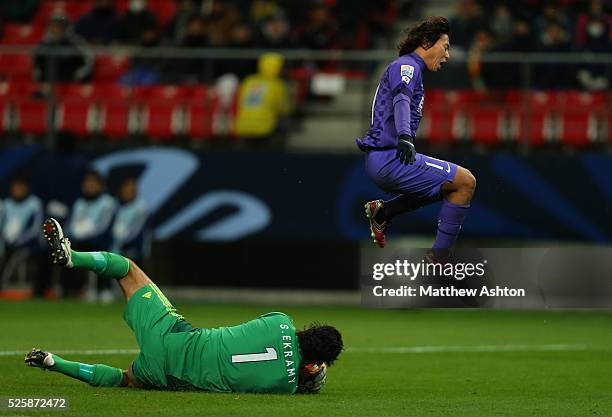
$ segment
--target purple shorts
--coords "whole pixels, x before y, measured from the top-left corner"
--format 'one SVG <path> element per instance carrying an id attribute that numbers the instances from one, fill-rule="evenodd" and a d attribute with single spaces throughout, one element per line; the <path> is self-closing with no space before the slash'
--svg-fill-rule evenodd
<path id="1" fill-rule="evenodd" d="M 366 153 L 366 171 L 370 178 L 386 193 L 408 195 L 418 198 L 436 198 L 440 193 L 440 188 L 444 183 L 453 181 L 457 172 L 457 165 L 449 162 L 417 153 L 415 163 L 406 165 L 401 163 L 397 157 L 395 149 L 371 150 Z"/>

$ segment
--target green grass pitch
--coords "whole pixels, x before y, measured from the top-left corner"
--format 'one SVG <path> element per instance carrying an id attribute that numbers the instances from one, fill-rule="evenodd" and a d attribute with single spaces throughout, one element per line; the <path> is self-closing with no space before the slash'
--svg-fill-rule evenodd
<path id="1" fill-rule="evenodd" d="M 55 352 L 137 348 L 134 337 L 122 319 L 122 305 L 105 306 L 66 302 L 2 302 L 0 306 L 0 397 L 66 397 L 71 404 L 66 411 L 1 410 L 0 415 L 21 416 L 342 416 L 487 416 L 538 416 L 612 416 L 612 312 L 519 312 L 468 310 L 414 310 L 410 311 L 368 310 L 358 308 L 281 306 L 271 307 L 177 303 L 178 310 L 196 326 L 234 325 L 268 311 L 280 310 L 292 315 L 298 328 L 311 321 L 327 322 L 337 326 L 343 333 L 347 350 L 330 370 L 326 387 L 320 395 L 298 396 L 235 394 L 216 394 L 197 392 L 163 392 L 114 388 L 94 388 L 59 374 L 25 367 L 22 354 L 34 346 Z M 64 354 L 64 358 L 90 363 L 104 363 L 124 368 L 131 362 L 131 354 Z"/>

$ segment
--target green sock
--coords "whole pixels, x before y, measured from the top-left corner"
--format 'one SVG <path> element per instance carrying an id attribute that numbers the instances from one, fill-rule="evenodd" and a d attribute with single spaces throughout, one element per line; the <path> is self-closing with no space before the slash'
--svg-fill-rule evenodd
<path id="1" fill-rule="evenodd" d="M 105 386 L 109 387 L 120 386 L 123 378 L 123 371 L 120 369 L 101 364 L 95 364 L 93 365 L 65 360 L 53 353 L 53 358 L 55 363 L 49 370 L 61 373 L 89 384 L 93 386 Z"/>
<path id="2" fill-rule="evenodd" d="M 128 259 L 120 255 L 108 252 L 77 252 L 71 249 L 71 259 L 74 267 L 87 269 L 96 272 L 101 278 L 119 279 L 123 278 L 129 273 L 130 263 Z"/>

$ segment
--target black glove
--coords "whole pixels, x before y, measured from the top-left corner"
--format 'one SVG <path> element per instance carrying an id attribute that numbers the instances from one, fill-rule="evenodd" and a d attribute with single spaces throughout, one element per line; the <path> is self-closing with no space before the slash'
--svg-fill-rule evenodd
<path id="1" fill-rule="evenodd" d="M 400 162 L 404 164 L 411 164 L 415 161 L 416 157 L 416 151 L 413 142 L 414 138 L 407 135 L 400 135 L 398 141 L 396 157 L 399 158 Z"/>

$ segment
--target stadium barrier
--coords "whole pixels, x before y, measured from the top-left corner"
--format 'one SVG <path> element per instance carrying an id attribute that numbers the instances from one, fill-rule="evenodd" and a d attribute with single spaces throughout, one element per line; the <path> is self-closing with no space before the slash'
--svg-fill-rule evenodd
<path id="1" fill-rule="evenodd" d="M 0 195 L 7 195 L 10 179 L 19 174 L 30 177 L 33 191 L 47 204 L 54 199 L 71 207 L 80 190 L 79 166 L 91 166 L 108 177 L 109 191 L 114 193 L 125 176 L 137 176 L 140 193 L 150 212 L 154 239 L 151 271 L 165 284 L 222 286 L 355 289 L 357 285 L 359 250 L 370 238 L 363 212 L 363 202 L 375 198 L 388 198 L 367 178 L 361 155 L 313 154 L 289 154 L 277 151 L 193 151 L 171 147 L 153 147 L 71 154 L 50 151 L 38 145 L 5 147 L 0 154 Z M 452 160 L 470 169 L 478 179 L 478 188 L 459 241 L 477 245 L 520 244 L 586 244 L 609 245 L 612 240 L 612 226 L 609 215 L 612 201 L 612 157 L 608 154 L 583 153 L 571 155 L 541 153 L 524 156 L 506 152 L 488 156 L 454 152 Z M 396 218 L 388 240 L 395 243 L 405 237 L 421 236 L 424 247 L 431 243 L 440 207 L 435 204 Z"/>

